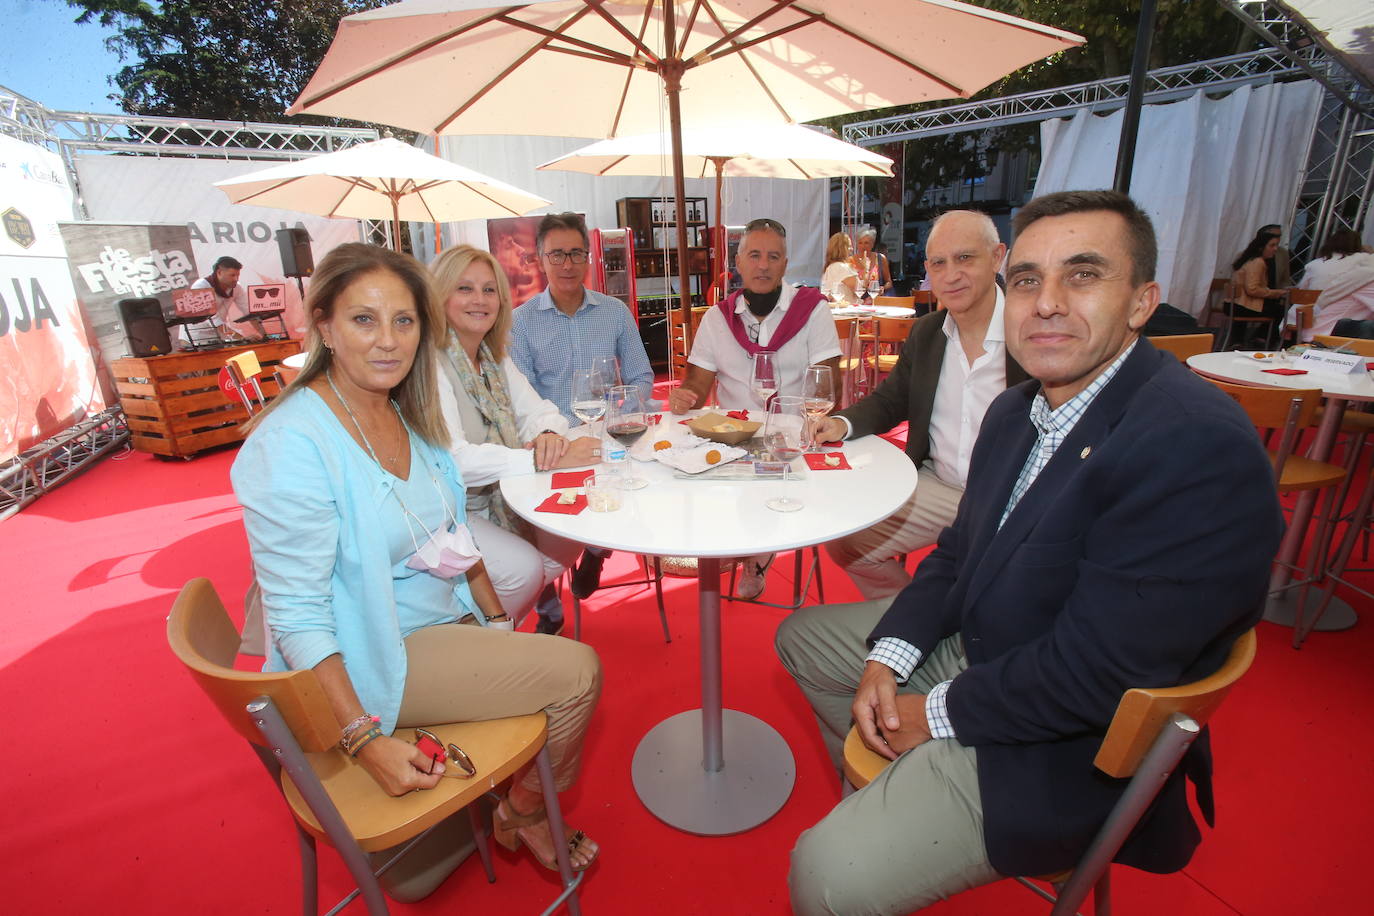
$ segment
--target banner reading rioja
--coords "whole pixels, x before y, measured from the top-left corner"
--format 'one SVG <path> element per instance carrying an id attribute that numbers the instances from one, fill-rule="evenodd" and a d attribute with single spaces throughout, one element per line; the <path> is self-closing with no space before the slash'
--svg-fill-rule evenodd
<path id="1" fill-rule="evenodd" d="M 75 297 L 57 222 L 72 219 L 72 195 L 61 159 L 45 149 L 0 135 L 0 462 L 6 461 L 110 404 L 113 396 L 98 372 L 86 325 Z"/>

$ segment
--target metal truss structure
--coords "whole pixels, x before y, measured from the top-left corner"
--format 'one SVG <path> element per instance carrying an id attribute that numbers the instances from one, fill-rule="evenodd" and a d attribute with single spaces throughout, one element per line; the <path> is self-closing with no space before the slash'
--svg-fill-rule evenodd
<path id="1" fill-rule="evenodd" d="M 105 455 L 128 444 L 129 434 L 122 408 L 114 406 L 67 429 L 38 446 L 32 448 L 0 466 L 0 520 L 8 518 L 47 491 L 82 471 Z"/>

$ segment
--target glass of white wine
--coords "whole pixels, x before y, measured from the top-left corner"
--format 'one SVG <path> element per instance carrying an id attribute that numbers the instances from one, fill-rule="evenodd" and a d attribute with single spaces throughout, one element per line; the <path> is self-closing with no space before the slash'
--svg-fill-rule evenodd
<path id="1" fill-rule="evenodd" d="M 595 368 L 577 369 L 574 374 L 571 399 L 572 412 L 586 424 L 590 425 L 601 419 L 606 414 L 608 388 L 602 382 L 599 374 Z"/>
<path id="2" fill-rule="evenodd" d="M 776 396 L 769 407 L 764 430 L 764 443 L 772 453 L 775 460 L 783 463 L 783 475 L 778 495 L 766 500 L 765 505 L 774 511 L 791 512 L 803 508 L 803 502 L 791 493 L 792 486 L 790 480 L 791 462 L 801 454 L 805 423 L 804 398 L 796 396 Z"/>
<path id="3" fill-rule="evenodd" d="M 766 411 L 769 406 L 769 401 L 778 391 L 778 385 L 775 361 L 773 352 L 760 352 L 753 355 L 750 385 L 752 391 L 760 403 L 760 407 Z"/>
<path id="4" fill-rule="evenodd" d="M 830 366 L 815 364 L 807 367 L 802 379 L 802 394 L 807 421 L 807 434 L 808 444 L 804 451 L 811 453 L 818 453 L 822 451 L 815 435 L 816 427 L 834 406 L 834 394 L 833 375 Z"/>

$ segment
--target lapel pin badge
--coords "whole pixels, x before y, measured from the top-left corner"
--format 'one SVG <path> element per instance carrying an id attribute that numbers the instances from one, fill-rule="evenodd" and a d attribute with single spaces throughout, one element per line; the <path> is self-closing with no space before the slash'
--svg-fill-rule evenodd
<path id="1" fill-rule="evenodd" d="M 1092 451 L 1091 446 L 1085 446 L 1080 453 L 1080 459 L 1086 459 Z"/>

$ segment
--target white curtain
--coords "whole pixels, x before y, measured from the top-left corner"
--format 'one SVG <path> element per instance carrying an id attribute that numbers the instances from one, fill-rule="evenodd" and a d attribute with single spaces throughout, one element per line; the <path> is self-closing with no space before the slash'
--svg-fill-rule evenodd
<path id="1" fill-rule="evenodd" d="M 553 202 L 550 210 L 585 212 L 590 227 L 606 229 L 617 227 L 615 202 L 622 197 L 673 195 L 671 177 L 601 177 L 555 170 L 539 171 L 536 166 L 595 141 L 587 139 L 539 136 L 479 136 L 441 137 L 440 156 L 539 195 Z M 788 229 L 788 280 L 818 283 L 821 274 L 828 221 L 829 179 L 806 181 L 726 177 L 723 187 L 724 225 L 741 225 L 756 217 L 771 217 Z M 484 248 L 488 245 L 484 220 L 444 224 L 442 239 L 445 245 L 465 243 Z M 686 196 L 707 198 L 711 223 L 715 222 L 715 179 L 689 179 L 686 183 Z M 413 222 L 416 239 L 415 250 L 427 261 L 434 250 L 432 227 Z"/>
<path id="2" fill-rule="evenodd" d="M 1217 101 L 1196 93 L 1184 101 L 1143 107 L 1130 193 L 1152 218 L 1159 241 L 1158 279 L 1167 303 L 1200 316 L 1212 277 L 1230 275 L 1230 264 L 1262 224 L 1284 224 L 1290 216 L 1324 90 L 1313 81 L 1240 88 Z M 1100 117 L 1082 110 L 1073 117 L 1041 123 L 1042 162 L 1036 185 L 1036 195 L 1066 190 L 1111 188 L 1123 111 Z"/>

